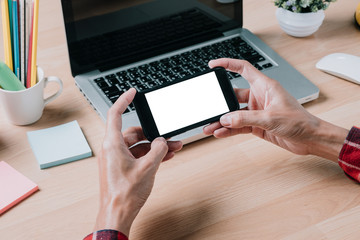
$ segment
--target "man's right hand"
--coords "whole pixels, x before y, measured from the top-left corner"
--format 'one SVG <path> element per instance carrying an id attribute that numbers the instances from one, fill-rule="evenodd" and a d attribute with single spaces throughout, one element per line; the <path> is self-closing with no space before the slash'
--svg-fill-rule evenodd
<path id="1" fill-rule="evenodd" d="M 247 103 L 247 109 L 228 113 L 221 117 L 220 121 L 212 124 L 204 128 L 204 133 L 208 135 L 213 135 L 218 138 L 222 138 L 243 133 L 252 133 L 257 136 L 275 144 L 294 153 L 303 155 L 312 154 L 324 157 L 337 162 L 338 156 L 348 132 L 347 130 L 329 123 L 318 118 L 308 112 L 275 80 L 268 77 L 260 72 L 247 61 L 224 58 L 210 61 L 209 65 L 211 68 L 219 66 L 223 67 L 229 71 L 238 73 L 249 82 L 250 89 L 234 89 L 239 103 Z"/>

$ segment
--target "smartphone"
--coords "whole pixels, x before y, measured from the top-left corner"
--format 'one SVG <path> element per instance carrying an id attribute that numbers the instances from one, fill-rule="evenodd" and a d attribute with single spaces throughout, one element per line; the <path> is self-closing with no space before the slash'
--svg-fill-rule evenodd
<path id="1" fill-rule="evenodd" d="M 240 109 L 239 105 L 232 86 L 227 76 L 226 70 L 220 66 L 190 77 L 177 80 L 164 84 L 152 89 L 137 92 L 133 101 L 138 116 L 146 138 L 151 141 L 160 136 L 165 138 L 169 138 L 197 127 L 205 125 L 212 122 L 218 121 L 223 114 Z"/>

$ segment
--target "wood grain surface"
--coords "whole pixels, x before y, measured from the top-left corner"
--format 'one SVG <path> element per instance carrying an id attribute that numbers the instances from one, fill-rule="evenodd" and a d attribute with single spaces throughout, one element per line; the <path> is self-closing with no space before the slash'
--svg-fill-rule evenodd
<path id="1" fill-rule="evenodd" d="M 171 160 L 161 164 L 152 194 L 133 225 L 130 238 L 135 240 L 152 239 L 161 240 L 184 239 L 335 239 L 360 239 L 360 186 L 347 178 L 337 164 L 315 156 L 297 156 L 251 135 L 241 135 L 223 139 L 208 138 L 188 145 Z M 104 135 L 105 125 L 76 87 L 70 70 L 60 0 L 47 0 L 40 3 L 38 51 L 38 65 L 44 69 L 46 76 L 55 75 L 64 81 L 64 90 L 61 96 L 46 107 L 42 119 L 33 125 L 20 127 L 9 124 L 0 110 L 0 160 L 5 161 L 39 185 L 39 191 L 0 217 L 0 239 L 81 239 L 92 231 L 98 207 L 98 172 L 96 159 Z M 276 8 L 271 0 L 244 0 L 244 26 L 252 31 L 321 89 L 319 99 L 304 105 L 307 110 L 323 119 L 347 128 L 360 124 L 360 86 L 324 73 L 315 68 L 316 62 L 325 55 L 336 52 L 341 52 L 360 55 L 360 30 L 354 26 L 354 12 L 359 0 L 340 0 L 334 3 L 326 10 L 324 23 L 314 35 L 304 38 L 295 38 L 287 35 L 280 29 L 275 16 Z M 26 132 L 66 123 L 73 120 L 78 121 L 94 153 L 93 157 L 45 170 L 40 170 L 26 136 Z M 0 55 L 3 60 L 3 45 L 0 37 Z M 55 90 L 57 86 L 50 85 L 47 94 Z"/>

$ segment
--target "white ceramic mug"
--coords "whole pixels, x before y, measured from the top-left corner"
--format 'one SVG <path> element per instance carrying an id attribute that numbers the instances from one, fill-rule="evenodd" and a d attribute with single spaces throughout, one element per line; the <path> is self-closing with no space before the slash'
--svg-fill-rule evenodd
<path id="1" fill-rule="evenodd" d="M 44 77 L 44 72 L 39 66 L 37 69 L 37 84 L 29 88 L 24 90 L 18 91 L 9 91 L 0 89 L 0 105 L 8 119 L 12 124 L 19 125 L 26 125 L 31 124 L 35 122 L 41 118 L 45 105 L 57 98 L 61 93 L 63 89 L 63 85 L 61 80 L 57 77 L 52 76 L 48 77 Z M 56 82 L 59 86 L 58 91 L 45 99 L 44 98 L 44 89 L 49 82 Z"/>

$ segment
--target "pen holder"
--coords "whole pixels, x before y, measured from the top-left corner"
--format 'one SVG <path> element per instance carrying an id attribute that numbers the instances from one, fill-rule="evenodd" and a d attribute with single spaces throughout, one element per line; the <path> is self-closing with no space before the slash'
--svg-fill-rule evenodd
<path id="1" fill-rule="evenodd" d="M 19 125 L 26 125 L 31 124 L 35 122 L 41 118 L 45 105 L 57 98 L 61 93 L 63 89 L 63 84 L 61 80 L 57 77 L 52 76 L 48 77 L 44 77 L 44 71 L 39 67 L 37 67 L 37 84 L 29 88 L 24 90 L 16 91 L 9 91 L 0 89 L 0 99 L 1 107 L 8 119 L 12 124 Z M 44 96 L 44 90 L 49 82 L 55 82 L 60 86 L 56 93 L 53 94 L 45 99 Z"/>

